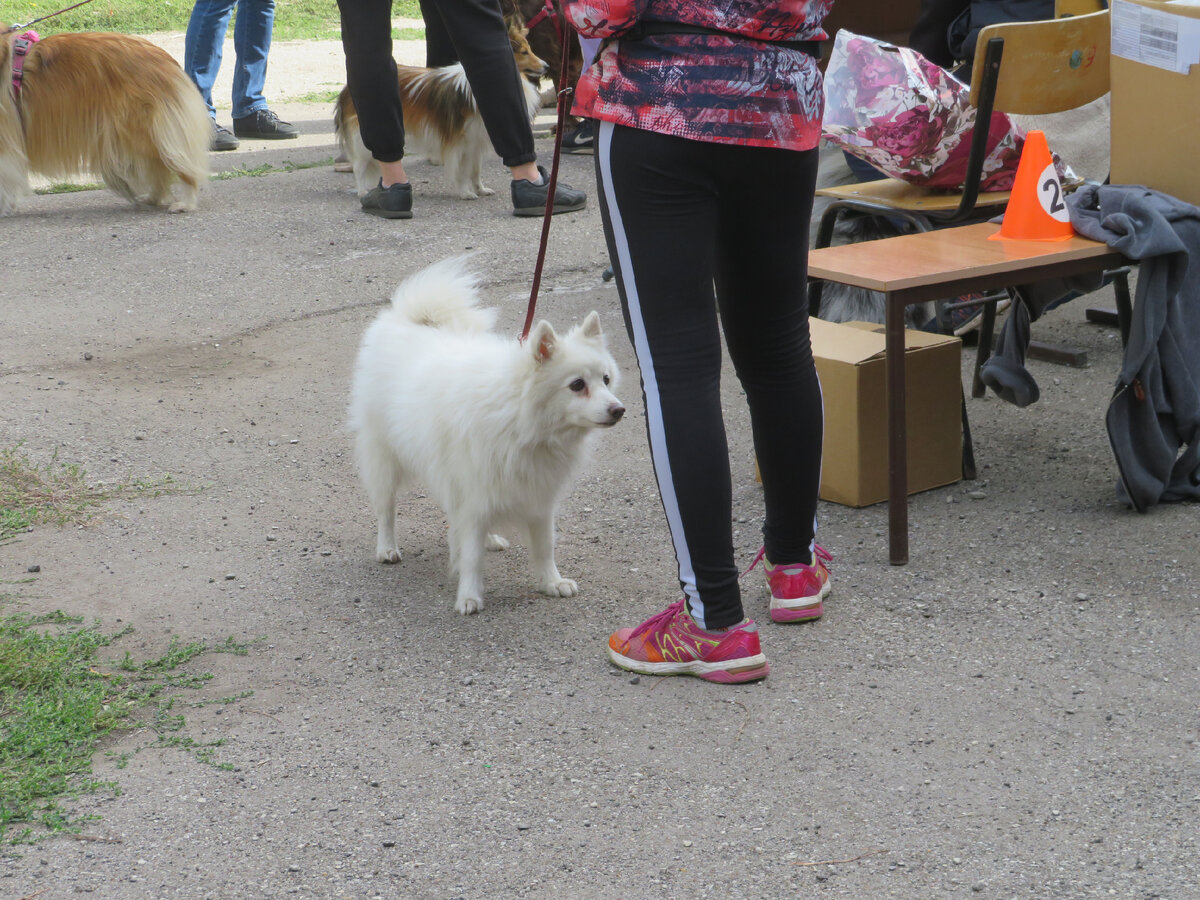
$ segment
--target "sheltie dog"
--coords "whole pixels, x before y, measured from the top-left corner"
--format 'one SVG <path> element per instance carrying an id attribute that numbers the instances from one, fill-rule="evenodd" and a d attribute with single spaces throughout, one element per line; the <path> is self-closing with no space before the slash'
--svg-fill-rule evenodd
<path id="1" fill-rule="evenodd" d="M 14 35 L 0 36 L 0 201 L 0 215 L 12 212 L 19 200 L 30 193 L 30 173 L 58 179 L 88 173 L 99 175 L 110 189 L 133 203 L 168 207 L 173 213 L 196 209 L 199 189 L 209 174 L 210 117 L 200 93 L 170 54 L 144 39 L 113 33 L 54 34 L 29 45 L 17 87 L 13 61 Z M 171 196 L 174 181 L 181 183 L 177 200 Z"/>
<path id="2" fill-rule="evenodd" d="M 596 431 L 616 425 L 626 410 L 614 394 L 619 375 L 594 311 L 564 335 L 540 320 L 524 343 L 492 332 L 496 312 L 477 306 L 477 279 L 458 257 L 435 264 L 407 279 L 364 334 L 354 372 L 349 411 L 360 475 L 377 521 L 376 559 L 384 564 L 401 561 L 396 535 L 396 493 L 406 485 L 418 480 L 447 513 L 451 570 L 459 575 L 455 610 L 466 615 L 484 608 L 482 569 L 484 550 L 504 550 L 509 544 L 496 531 L 507 524 L 526 531 L 537 590 L 552 597 L 572 597 L 579 591 L 575 582 L 560 575 L 554 559 L 555 509 Z"/>
<path id="3" fill-rule="evenodd" d="M 542 95 L 542 106 L 553 107 L 557 105 L 557 90 L 561 75 L 561 37 L 565 23 L 560 0 L 501 0 L 501 6 L 506 17 L 516 17 L 526 24 L 529 44 L 534 53 L 546 60 L 548 67 L 546 74 L 549 85 Z M 582 71 L 582 51 L 578 40 L 572 36 L 569 47 L 567 87 L 575 87 Z M 579 122 L 573 117 L 567 117 L 572 127 Z"/>
<path id="4" fill-rule="evenodd" d="M 444 164 L 448 182 L 457 196 L 465 200 L 495 193 L 483 184 L 481 176 L 482 165 L 492 147 L 461 64 L 434 69 L 397 65 L 398 79 L 403 111 L 406 149 L 426 156 L 431 162 Z M 344 87 L 335 103 L 334 124 L 339 148 L 351 162 L 359 194 L 363 195 L 378 183 L 380 176 L 379 166 L 361 140 L 358 117 L 348 87 Z M 532 53 L 522 24 L 509 20 L 508 34 L 521 79 L 530 122 L 534 119 L 541 105 L 537 85 L 546 71 L 548 65 Z"/>

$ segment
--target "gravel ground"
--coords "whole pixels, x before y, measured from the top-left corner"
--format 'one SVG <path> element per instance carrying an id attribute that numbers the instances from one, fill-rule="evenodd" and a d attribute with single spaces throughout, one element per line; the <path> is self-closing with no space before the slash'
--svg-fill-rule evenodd
<path id="1" fill-rule="evenodd" d="M 604 637 L 675 599 L 673 565 L 647 455 L 633 356 L 623 335 L 615 289 L 599 277 L 606 263 L 598 209 L 554 219 L 540 312 L 562 326 L 597 308 L 626 376 L 627 421 L 609 432 L 562 507 L 559 567 L 582 586 L 579 598 L 555 601 L 531 593 L 522 547 L 489 559 L 490 606 L 469 619 L 454 614 L 441 513 L 418 492 L 401 500 L 402 566 L 373 562 L 373 522 L 356 480 L 343 423 L 350 366 L 360 334 L 397 281 L 425 263 L 471 248 L 487 276 L 486 295 L 515 336 L 522 320 L 541 222 L 512 218 L 498 162 L 487 174 L 498 195 L 469 203 L 451 197 L 435 168 L 415 159 L 416 218 L 405 223 L 360 214 L 349 176 L 333 173 L 327 104 L 293 103 L 313 88 L 281 84 L 290 44 L 273 50 L 270 95 L 305 134 L 284 147 L 254 141 L 212 160 L 218 169 L 270 164 L 287 172 L 214 181 L 191 216 L 135 210 L 105 191 L 34 197 L 0 226 L 0 249 L 11 264 L 0 295 L 0 445 L 82 464 L 93 478 L 113 482 L 167 473 L 203 490 L 111 505 L 87 528 L 39 528 L 0 549 L 0 574 L 25 610 L 65 609 L 111 629 L 134 626 L 119 651 L 160 654 L 169 638 L 258 640 L 248 656 L 208 655 L 191 666 L 215 674 L 201 697 L 254 693 L 239 703 L 187 708 L 188 735 L 220 746 L 227 772 L 136 732 L 109 741 L 95 766 L 121 793 L 80 798 L 74 808 L 97 817 L 80 835 L 2 851 L 0 896 L 19 898 L 367 898 L 1162 897 L 1200 897 L 1197 629 L 1200 619 L 1195 505 L 1165 505 L 1140 516 L 1120 506 L 1102 418 L 1121 355 L 1116 330 L 1086 323 L 1081 299 L 1035 323 L 1035 337 L 1087 351 L 1084 369 L 1031 362 L 1043 399 L 1024 410 L 991 398 L 968 402 L 981 478 L 913 497 L 910 565 L 887 565 L 885 507 L 820 506 L 821 540 L 834 554 L 835 592 L 818 624 L 771 626 L 757 572 L 746 579 L 746 605 L 761 621 L 772 676 L 757 685 L 724 688 L 689 679 L 638 679 L 609 666 Z M 758 546 L 762 512 L 741 396 L 731 372 L 725 380 L 739 553 L 748 563 Z M 311 81 L 337 87 L 336 52 L 316 45 Z M 566 157 L 563 179 L 592 189 L 591 158 Z"/>

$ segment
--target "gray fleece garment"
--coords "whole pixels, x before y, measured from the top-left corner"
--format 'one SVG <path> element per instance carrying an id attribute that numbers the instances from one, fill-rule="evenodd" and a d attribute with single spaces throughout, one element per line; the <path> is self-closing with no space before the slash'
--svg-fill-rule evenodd
<path id="1" fill-rule="evenodd" d="M 1086 185 L 1067 198 L 1072 224 L 1081 235 L 1103 242 L 1139 264 L 1130 338 L 1105 419 L 1119 471 L 1118 496 L 1141 513 L 1160 501 L 1200 499 L 1200 208 L 1145 187 L 1124 185 Z"/>

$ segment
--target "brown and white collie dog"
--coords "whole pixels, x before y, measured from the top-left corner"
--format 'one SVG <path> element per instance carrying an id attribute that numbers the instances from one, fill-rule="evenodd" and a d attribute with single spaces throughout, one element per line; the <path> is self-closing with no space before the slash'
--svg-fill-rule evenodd
<path id="1" fill-rule="evenodd" d="M 52 35 L 28 45 L 17 88 L 13 53 L 15 34 L 0 35 L 0 209 L 0 215 L 11 213 L 19 200 L 30 192 L 29 174 L 63 178 L 85 173 L 99 175 L 110 189 L 133 203 L 167 207 L 173 212 L 195 210 L 199 191 L 209 174 L 210 117 L 200 94 L 171 55 L 144 39 L 113 33 L 77 33 Z M 172 198 L 172 185 L 180 182 L 179 197 Z"/>
<path id="2" fill-rule="evenodd" d="M 398 79 L 403 111 L 406 149 L 425 156 L 432 162 L 444 164 L 447 179 L 452 189 L 462 200 L 495 193 L 481 182 L 481 167 L 488 154 L 494 152 L 461 64 L 434 69 L 397 65 Z M 342 89 L 335 106 L 334 123 L 339 148 L 351 162 L 359 194 L 363 195 L 378 183 L 380 176 L 379 166 L 361 140 L 358 116 L 347 88 Z M 548 66 L 531 51 L 523 25 L 510 21 L 509 35 L 524 91 L 529 118 L 532 123 L 541 105 L 537 86 Z"/>

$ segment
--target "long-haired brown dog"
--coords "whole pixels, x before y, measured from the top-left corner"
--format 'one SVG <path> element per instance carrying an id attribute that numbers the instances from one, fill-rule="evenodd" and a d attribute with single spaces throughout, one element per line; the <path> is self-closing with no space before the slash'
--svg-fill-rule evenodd
<path id="1" fill-rule="evenodd" d="M 134 203 L 168 207 L 173 212 L 195 210 L 201 184 L 207 179 L 211 124 L 206 107 L 197 89 L 170 54 L 144 39 L 113 33 L 80 33 L 52 35 L 32 44 L 25 55 L 19 89 L 13 85 L 13 34 L 0 37 L 0 214 L 8 214 L 29 191 L 29 174 L 64 178 L 83 173 L 97 174 L 111 190 Z M 174 181 L 180 182 L 179 198 L 171 198 Z"/>
<path id="2" fill-rule="evenodd" d="M 555 106 L 557 101 L 557 89 L 560 80 L 561 58 L 561 45 L 560 30 L 569 28 L 561 8 L 561 0 L 501 0 L 501 6 L 506 19 L 517 18 L 526 24 L 529 44 L 534 53 L 545 59 L 548 65 L 546 76 L 550 84 L 543 96 L 543 106 Z M 567 87 L 574 87 L 580 76 L 582 68 L 582 53 L 579 42 L 573 33 L 568 31 L 570 37 Z"/>
<path id="3" fill-rule="evenodd" d="M 397 65 L 407 149 L 423 154 L 433 163 L 444 163 L 447 180 L 458 197 L 468 200 L 495 193 L 481 181 L 482 163 L 492 148 L 461 63 L 434 69 Z M 339 147 L 351 163 L 360 195 L 374 187 L 380 176 L 379 166 L 361 140 L 358 117 L 348 87 L 344 87 L 337 100 L 334 113 L 334 125 Z M 509 36 L 524 90 L 529 118 L 533 120 L 541 106 L 537 85 L 548 66 L 531 51 L 523 26 L 510 21 Z"/>

